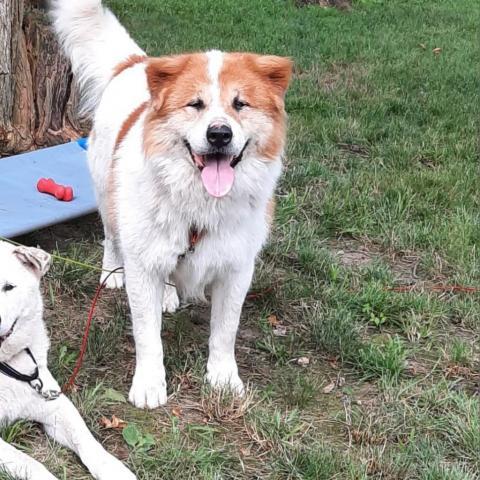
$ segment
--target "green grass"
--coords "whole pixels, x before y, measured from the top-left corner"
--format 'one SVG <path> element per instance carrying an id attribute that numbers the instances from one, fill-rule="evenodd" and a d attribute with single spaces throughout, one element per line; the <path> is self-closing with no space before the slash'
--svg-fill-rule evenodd
<path id="1" fill-rule="evenodd" d="M 393 479 L 449 480 L 478 478 L 480 441 L 478 385 L 480 314 L 477 294 L 440 288 L 455 285 L 480 287 L 480 262 L 477 248 L 480 238 L 480 199 L 478 191 L 478 106 L 480 102 L 479 47 L 476 41 L 480 12 L 477 0 L 356 0 L 349 12 L 311 6 L 299 8 L 290 0 L 180 2 L 172 0 L 113 0 L 108 2 L 146 51 L 152 55 L 215 48 L 264 52 L 292 56 L 296 73 L 286 101 L 291 125 L 285 172 L 278 190 L 278 210 L 272 238 L 258 263 L 253 290 L 262 294 L 246 302 L 238 344 L 238 358 L 242 377 L 250 383 L 250 393 L 243 402 L 208 391 L 203 385 L 208 333 L 208 308 L 189 306 L 166 318 L 164 339 L 170 398 L 168 406 L 153 413 L 135 410 L 125 402 L 133 367 L 133 344 L 124 293 L 106 293 L 101 299 L 77 393 L 72 397 L 92 429 L 110 451 L 127 461 L 141 479 Z M 52 336 L 51 368 L 62 383 L 73 369 L 89 302 L 95 289 L 97 274 L 57 261 L 45 284 L 46 316 Z M 101 227 L 92 216 L 83 221 L 39 233 L 23 240 L 69 256 L 99 264 Z M 47 442 L 32 425 L 23 423 L 3 430 L 1 435 L 42 461 L 60 478 L 85 479 L 90 477 L 71 454 Z M 99 426 L 98 419 L 114 414 L 136 427 L 135 442 L 127 443 L 123 434 Z M 275 315 L 287 335 L 275 336 L 269 317 Z M 298 365 L 300 357 L 308 357 L 309 365 Z"/>

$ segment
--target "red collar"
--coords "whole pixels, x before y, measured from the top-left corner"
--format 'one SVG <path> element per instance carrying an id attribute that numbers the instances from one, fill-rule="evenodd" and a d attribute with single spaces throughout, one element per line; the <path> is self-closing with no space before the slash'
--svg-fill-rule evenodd
<path id="1" fill-rule="evenodd" d="M 195 248 L 199 241 L 204 237 L 206 233 L 203 229 L 199 231 L 195 226 L 190 227 L 189 236 L 189 244 L 187 252 L 192 254 L 195 250 Z"/>

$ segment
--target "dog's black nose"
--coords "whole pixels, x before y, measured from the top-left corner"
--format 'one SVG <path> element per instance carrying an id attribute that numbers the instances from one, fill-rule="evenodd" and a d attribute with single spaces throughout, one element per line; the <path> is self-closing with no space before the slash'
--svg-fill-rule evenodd
<path id="1" fill-rule="evenodd" d="M 209 126 L 207 130 L 207 139 L 210 144 L 216 148 L 220 148 L 224 147 L 230 143 L 233 135 L 230 126 L 223 124 L 215 124 Z"/>

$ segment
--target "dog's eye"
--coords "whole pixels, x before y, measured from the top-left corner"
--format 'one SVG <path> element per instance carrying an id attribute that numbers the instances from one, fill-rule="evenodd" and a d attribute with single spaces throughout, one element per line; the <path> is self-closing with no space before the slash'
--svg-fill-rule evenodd
<path id="1" fill-rule="evenodd" d="M 248 103 L 241 100 L 237 97 L 233 100 L 233 108 L 237 111 L 239 111 L 243 109 L 245 107 L 250 105 Z"/>
<path id="2" fill-rule="evenodd" d="M 201 110 L 205 108 L 205 104 L 204 104 L 203 100 L 199 99 L 195 99 L 187 104 L 187 106 L 194 108 L 198 110 Z"/>
<path id="3" fill-rule="evenodd" d="M 13 290 L 16 287 L 13 285 L 9 284 L 5 284 L 3 288 L 3 291 L 6 292 Z"/>

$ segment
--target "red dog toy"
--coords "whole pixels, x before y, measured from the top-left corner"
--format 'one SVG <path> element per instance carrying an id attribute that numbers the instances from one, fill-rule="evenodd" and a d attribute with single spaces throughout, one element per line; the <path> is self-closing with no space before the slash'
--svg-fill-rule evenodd
<path id="1" fill-rule="evenodd" d="M 73 191 L 72 187 L 68 186 L 63 186 L 58 184 L 52 179 L 41 178 L 37 184 L 37 190 L 41 193 L 46 193 L 56 197 L 57 200 L 69 202 L 73 199 Z"/>

